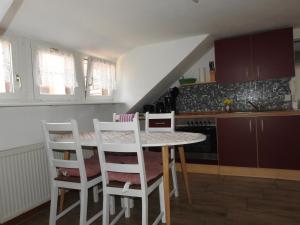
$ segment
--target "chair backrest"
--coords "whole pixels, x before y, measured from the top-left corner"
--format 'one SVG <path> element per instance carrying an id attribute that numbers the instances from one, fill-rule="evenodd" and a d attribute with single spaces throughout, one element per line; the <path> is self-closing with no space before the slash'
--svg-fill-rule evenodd
<path id="1" fill-rule="evenodd" d="M 145 172 L 145 165 L 141 143 L 140 134 L 139 124 L 139 120 L 137 118 L 131 122 L 101 122 L 97 119 L 93 119 L 94 125 L 100 162 L 103 181 L 104 188 L 109 184 L 109 172 L 116 172 L 124 175 L 133 174 L 139 175 L 142 190 L 145 190 L 147 187 Z M 137 157 L 137 161 L 127 164 L 120 160 L 116 160 L 112 162 L 107 160 L 110 153 L 117 153 L 119 159 L 123 155 L 128 157 L 128 152 L 135 155 L 132 157 Z M 120 133 L 120 138 L 115 138 L 112 143 L 111 139 L 105 139 L 105 135 L 109 135 L 110 134 L 107 132 Z M 126 140 L 122 138 L 122 133 L 125 134 L 126 132 Z M 132 135 L 129 139 L 128 134 Z"/>
<path id="2" fill-rule="evenodd" d="M 167 113 L 151 114 L 148 112 L 146 112 L 145 117 L 145 131 L 148 132 L 162 131 L 163 132 L 174 132 L 175 130 L 175 114 L 173 110 L 171 113 Z"/>
<path id="3" fill-rule="evenodd" d="M 133 120 L 137 118 L 138 114 L 121 114 L 113 113 L 113 122 L 132 122 Z"/>
<path id="4" fill-rule="evenodd" d="M 87 177 L 85 168 L 82 148 L 79 139 L 79 135 L 77 123 L 74 119 L 69 122 L 59 123 L 49 123 L 45 121 L 42 121 L 48 158 L 49 164 L 50 175 L 52 179 L 56 178 L 59 174 L 58 169 L 63 168 L 78 169 L 80 176 L 80 181 L 82 182 L 87 181 Z M 70 160 L 62 159 L 55 153 L 60 152 L 65 153 L 66 151 L 75 154 L 75 159 Z"/>

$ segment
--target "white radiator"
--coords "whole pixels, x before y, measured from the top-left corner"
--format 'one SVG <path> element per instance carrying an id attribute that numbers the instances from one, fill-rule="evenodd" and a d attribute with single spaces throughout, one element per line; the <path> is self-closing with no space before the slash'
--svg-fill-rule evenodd
<path id="1" fill-rule="evenodd" d="M 44 144 L 36 144 L 3 151 L 0 151 L 0 224 L 5 222 L 50 200 L 50 188 L 48 170 L 48 166 L 46 150 L 44 148 Z M 91 151 L 84 151 L 84 156 L 89 158 L 92 154 Z"/>

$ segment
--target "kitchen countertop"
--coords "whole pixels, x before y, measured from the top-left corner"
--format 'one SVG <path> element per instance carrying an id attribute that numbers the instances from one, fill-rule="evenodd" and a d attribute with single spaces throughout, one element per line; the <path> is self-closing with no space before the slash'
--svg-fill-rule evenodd
<path id="1" fill-rule="evenodd" d="M 175 115 L 176 119 L 205 118 L 223 118 L 242 117 L 253 117 L 272 116 L 293 116 L 300 115 L 300 110 L 291 110 L 289 111 L 276 111 L 256 112 L 218 112 L 214 111 L 210 112 L 196 112 L 186 113 L 182 113 Z"/>

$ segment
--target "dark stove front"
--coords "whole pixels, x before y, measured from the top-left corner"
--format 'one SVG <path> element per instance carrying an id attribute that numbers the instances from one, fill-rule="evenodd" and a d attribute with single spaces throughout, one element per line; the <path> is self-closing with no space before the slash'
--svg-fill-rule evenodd
<path id="1" fill-rule="evenodd" d="M 202 119 L 182 120 L 177 120 L 175 127 L 176 131 L 181 131 L 198 133 L 202 133 L 206 135 L 206 140 L 202 142 L 192 144 L 184 145 L 186 159 L 187 163 L 200 164 L 204 164 L 217 165 L 218 163 L 217 143 L 216 128 L 216 124 L 214 119 L 208 118 L 204 118 L 206 119 L 200 118 Z M 176 161 L 179 161 L 178 156 L 176 156 Z"/>

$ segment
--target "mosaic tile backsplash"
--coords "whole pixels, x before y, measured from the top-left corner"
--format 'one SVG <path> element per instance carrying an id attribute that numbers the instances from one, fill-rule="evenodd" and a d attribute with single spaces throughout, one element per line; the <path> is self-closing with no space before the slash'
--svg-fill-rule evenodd
<path id="1" fill-rule="evenodd" d="M 212 83 L 204 84 L 200 84 L 180 87 L 176 103 L 178 113 L 191 112 L 221 111 L 224 111 L 224 104 L 223 102 L 225 98 L 229 98 L 233 100 L 231 108 L 232 111 L 255 111 L 255 108 L 247 101 L 250 101 L 257 106 L 262 111 L 288 110 L 292 108 L 292 103 L 291 99 L 285 99 L 285 95 L 291 95 L 289 84 L 290 79 L 281 79 L 277 80 L 257 81 L 241 82 L 243 83 L 224 84 Z"/>

